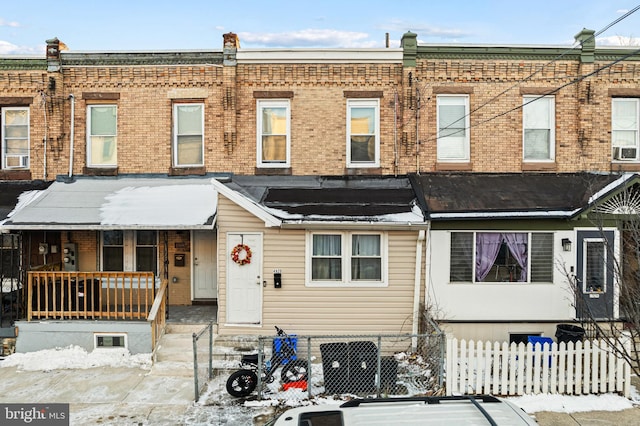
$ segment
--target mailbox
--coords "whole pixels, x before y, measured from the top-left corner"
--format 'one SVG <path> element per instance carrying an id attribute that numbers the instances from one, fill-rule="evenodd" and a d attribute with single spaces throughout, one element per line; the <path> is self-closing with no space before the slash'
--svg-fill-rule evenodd
<path id="1" fill-rule="evenodd" d="M 282 275 L 281 270 L 277 269 L 275 270 L 274 271 L 274 288 L 281 288 L 282 284 Z"/>
<path id="2" fill-rule="evenodd" d="M 184 267 L 185 265 L 185 254 L 181 253 L 178 253 L 174 254 L 174 266 L 179 267 Z"/>

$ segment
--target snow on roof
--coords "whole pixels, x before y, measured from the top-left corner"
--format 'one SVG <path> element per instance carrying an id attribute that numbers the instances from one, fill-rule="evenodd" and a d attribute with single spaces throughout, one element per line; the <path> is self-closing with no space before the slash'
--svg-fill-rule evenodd
<path id="1" fill-rule="evenodd" d="M 137 178 L 80 178 L 70 183 L 56 182 L 47 189 L 25 200 L 21 197 L 17 206 L 2 226 L 7 229 L 50 229 L 63 227 L 67 229 L 108 229 L 112 228 L 147 229 L 209 229 L 213 227 L 217 204 L 217 193 L 211 182 L 211 178 Z"/>

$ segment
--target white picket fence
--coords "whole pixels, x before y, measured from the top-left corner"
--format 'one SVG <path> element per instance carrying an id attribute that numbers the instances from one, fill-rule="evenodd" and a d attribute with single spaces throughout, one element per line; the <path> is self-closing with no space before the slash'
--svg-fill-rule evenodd
<path id="1" fill-rule="evenodd" d="M 629 398 L 631 369 L 629 364 L 612 350 L 606 341 L 598 340 L 573 343 L 531 344 L 517 344 L 465 341 L 452 338 L 447 340 L 446 361 L 446 395 L 467 394 L 520 395 L 545 393 L 574 395 L 585 394 L 618 393 Z M 621 345 L 629 345 L 629 341 L 617 343 Z"/>

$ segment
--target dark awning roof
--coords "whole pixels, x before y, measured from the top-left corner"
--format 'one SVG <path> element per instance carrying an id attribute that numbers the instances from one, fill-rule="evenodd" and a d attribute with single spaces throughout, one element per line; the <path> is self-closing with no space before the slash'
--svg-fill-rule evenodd
<path id="1" fill-rule="evenodd" d="M 594 174 L 590 173 L 544 174 L 475 174 L 428 173 L 411 176 L 417 193 L 423 194 L 425 208 L 431 220 L 446 219 L 481 218 L 564 218 L 573 217 L 587 209 L 592 203 L 608 194 L 629 184 L 638 175 L 628 174 Z"/>
<path id="2" fill-rule="evenodd" d="M 229 188 L 242 194 L 260 206 L 271 215 L 285 223 L 335 222 L 419 223 L 425 222 L 408 178 L 404 177 L 337 176 L 333 177 L 313 176 L 233 176 L 232 180 L 224 184 Z"/>

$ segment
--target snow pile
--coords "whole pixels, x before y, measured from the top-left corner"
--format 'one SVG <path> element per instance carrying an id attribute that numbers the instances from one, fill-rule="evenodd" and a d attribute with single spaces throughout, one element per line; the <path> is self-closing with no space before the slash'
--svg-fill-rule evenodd
<path id="1" fill-rule="evenodd" d="M 50 349 L 33 352 L 12 354 L 0 362 L 0 367 L 13 367 L 26 371 L 46 371 L 60 369 L 84 369 L 100 367 L 122 367 L 150 369 L 152 364 L 151 359 L 151 354 L 141 354 L 131 355 L 126 349 L 120 348 L 98 349 L 88 353 L 84 348 L 72 345 L 65 348 Z"/>
<path id="2" fill-rule="evenodd" d="M 578 396 L 553 394 L 539 394 L 537 395 L 526 395 L 519 397 L 510 397 L 509 400 L 523 409 L 528 413 L 533 413 L 545 411 L 565 413 L 569 413 L 593 411 L 620 411 L 634 407 L 634 402 L 630 400 L 620 396 L 612 394 L 592 395 L 582 395 Z M 635 402 L 640 404 L 640 401 Z"/>

